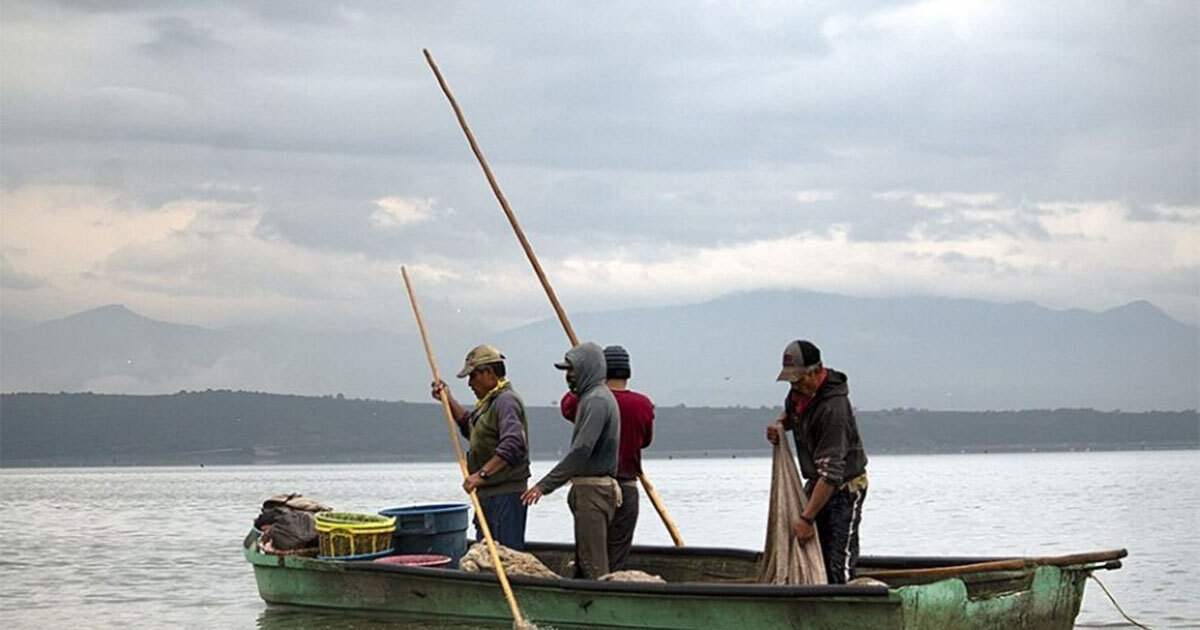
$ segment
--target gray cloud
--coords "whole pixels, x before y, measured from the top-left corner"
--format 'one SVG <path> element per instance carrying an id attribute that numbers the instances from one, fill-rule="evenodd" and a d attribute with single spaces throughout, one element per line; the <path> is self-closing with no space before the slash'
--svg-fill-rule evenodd
<path id="1" fill-rule="evenodd" d="M 628 3 L 592 7 L 545 2 L 500 6 L 476 1 L 428 4 L 280 2 L 173 4 L 126 2 L 6 3 L 0 89 L 0 181 L 8 191 L 33 186 L 90 184 L 120 190 L 127 203 L 150 211 L 181 200 L 233 203 L 254 210 L 250 236 L 293 257 L 345 257 L 369 265 L 436 260 L 525 273 L 520 253 L 419 50 L 428 46 L 437 57 L 536 249 L 551 262 L 587 252 L 642 263 L 664 263 L 699 248 L 725 248 L 796 235 L 842 234 L 854 244 L 1006 238 L 1040 242 L 1051 238 L 1036 207 L 1042 202 L 1119 200 L 1134 221 L 1195 224 L 1200 203 L 1199 6 L 1183 0 L 1145 5 L 1080 2 L 983 6 L 936 2 L 812 3 L 754 8 L 730 4 Z M 170 238 L 156 250 L 134 240 L 91 271 L 141 293 L 220 293 L 240 264 L 253 266 L 245 291 L 318 299 L 338 292 L 302 288 L 307 268 L 239 258 L 237 241 L 217 235 Z M 371 219 L 377 200 L 387 197 L 433 199 L 433 220 L 385 229 Z M 958 203 L 933 209 L 887 193 L 995 195 L 983 208 Z M 1002 262 L 965 253 L 939 255 L 951 269 L 1010 271 Z M 1138 266 L 1145 287 L 1181 286 Z M 833 191 L 823 199 L 799 201 L 802 190 Z M 1142 297 L 1131 279 L 1126 300 Z"/>
<path id="2" fill-rule="evenodd" d="M 0 288 L 22 291 L 37 289 L 46 286 L 46 280 L 34 274 L 21 271 L 13 268 L 11 263 L 6 255 L 0 253 Z"/>
<path id="3" fill-rule="evenodd" d="M 154 40 L 138 47 L 152 57 L 167 58 L 188 54 L 201 54 L 221 46 L 210 29 L 195 24 L 188 19 L 176 17 L 155 18 L 152 25 L 156 33 Z"/>

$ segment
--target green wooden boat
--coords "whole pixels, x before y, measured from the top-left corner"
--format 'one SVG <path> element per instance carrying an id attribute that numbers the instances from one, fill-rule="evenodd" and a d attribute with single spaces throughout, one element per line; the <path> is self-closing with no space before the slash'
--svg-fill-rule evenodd
<path id="1" fill-rule="evenodd" d="M 875 576 L 887 585 L 781 586 L 751 584 L 761 552 L 731 549 L 634 546 L 629 567 L 664 577 L 668 584 L 625 583 L 509 576 L 523 613 L 534 622 L 559 628 L 577 627 L 670 630 L 715 630 L 723 628 L 817 630 L 1072 629 L 1089 573 L 1098 569 L 1118 569 L 1125 550 L 1036 559 L 903 557 L 864 556 L 860 559 L 859 576 Z M 510 612 L 495 575 L 360 561 L 345 562 L 263 554 L 256 547 L 257 532 L 251 532 L 244 541 L 244 556 L 253 566 L 259 592 L 266 603 L 371 612 L 386 612 L 446 621 L 504 625 L 511 623 Z M 574 547 L 565 544 L 531 543 L 526 547 L 554 571 L 564 575 Z"/>

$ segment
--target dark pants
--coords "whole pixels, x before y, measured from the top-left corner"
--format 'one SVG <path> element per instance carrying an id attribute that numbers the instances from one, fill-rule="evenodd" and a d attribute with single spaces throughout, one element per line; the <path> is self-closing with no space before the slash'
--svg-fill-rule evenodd
<path id="1" fill-rule="evenodd" d="M 524 551 L 527 508 L 520 500 L 522 492 L 514 492 L 485 497 L 480 497 L 479 500 L 494 540 L 499 544 L 518 551 Z M 482 530 L 476 516 L 475 520 L 476 542 L 483 539 Z"/>
<path id="2" fill-rule="evenodd" d="M 608 556 L 610 572 L 624 570 L 633 539 L 639 512 L 639 494 L 636 480 L 621 480 L 622 504 L 616 510 L 608 529 Z"/>
<path id="3" fill-rule="evenodd" d="M 608 547 L 608 529 L 613 517 L 617 496 L 615 490 L 610 487 L 573 483 L 568 496 L 568 505 L 574 517 L 574 526 L 576 553 L 576 563 L 575 576 L 589 579 L 596 579 L 609 572 Z"/>
<path id="4" fill-rule="evenodd" d="M 843 489 L 837 491 L 832 495 L 816 517 L 815 521 L 827 574 L 828 584 L 844 584 L 853 579 L 859 555 L 859 527 L 861 520 L 862 508 L 866 493 L 866 488 L 854 492 Z"/>

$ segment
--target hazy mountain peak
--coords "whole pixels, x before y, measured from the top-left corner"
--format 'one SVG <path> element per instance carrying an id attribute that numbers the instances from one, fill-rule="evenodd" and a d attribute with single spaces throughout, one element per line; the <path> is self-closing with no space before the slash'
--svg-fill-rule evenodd
<path id="1" fill-rule="evenodd" d="M 167 331 L 176 330 L 193 332 L 207 330 L 203 327 L 187 324 L 180 324 L 147 317 L 136 312 L 121 304 L 111 304 L 85 311 L 57 320 L 47 322 L 40 326 L 60 329 L 65 326 L 84 334 L 101 334 L 104 330 L 127 329 L 150 329 Z"/>
<path id="2" fill-rule="evenodd" d="M 1130 302 L 1126 304 L 1105 310 L 1102 314 L 1112 314 L 1121 313 L 1151 315 L 1160 316 L 1170 318 L 1166 313 L 1147 300 L 1142 299 Z"/>
<path id="3" fill-rule="evenodd" d="M 774 407 L 784 394 L 775 379 L 782 346 L 800 336 L 818 343 L 829 365 L 851 374 L 853 403 L 864 409 L 907 407 L 950 410 L 1085 407 L 1132 410 L 1197 408 L 1200 401 L 1200 330 L 1177 322 L 1149 302 L 1139 301 L 1102 312 L 1078 309 L 1056 310 L 1028 302 L 1006 303 L 935 297 L 858 297 L 806 291 L 769 290 L 740 293 L 701 303 L 581 313 L 572 318 L 582 339 L 624 345 L 634 358 L 634 388 L 647 392 L 659 405 Z M 214 330 L 147 319 L 116 303 L 4 337 L 0 376 L 4 391 L 88 391 L 136 394 L 169 393 L 181 390 L 236 389 L 279 393 L 425 401 L 428 395 L 428 371 L 418 339 L 413 334 L 231 329 Z M 551 365 L 567 347 L 557 321 L 547 319 L 493 335 L 488 340 L 504 349 L 515 383 L 527 401 L 556 402 L 566 387 Z M 459 334 L 439 340 L 443 370 L 479 340 Z M 1130 373 L 1139 374 L 1139 388 L 1127 387 Z"/>
<path id="4" fill-rule="evenodd" d="M 64 318 L 59 321 L 78 321 L 82 320 L 103 321 L 138 321 L 148 319 L 131 310 L 124 305 L 120 304 L 111 304 L 84 311 Z"/>

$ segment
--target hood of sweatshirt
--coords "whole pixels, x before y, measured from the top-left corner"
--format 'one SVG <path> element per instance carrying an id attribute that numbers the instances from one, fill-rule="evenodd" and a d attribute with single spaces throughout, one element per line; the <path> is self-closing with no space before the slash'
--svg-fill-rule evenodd
<path id="1" fill-rule="evenodd" d="M 592 342 L 584 342 L 568 351 L 565 357 L 576 372 L 576 380 L 575 391 L 580 396 L 598 386 L 605 386 L 607 369 L 603 350 L 596 344 Z"/>
<path id="2" fill-rule="evenodd" d="M 848 378 L 846 374 L 826 367 L 827 375 L 825 382 L 815 394 L 815 399 L 821 399 L 839 396 L 848 396 Z"/>

